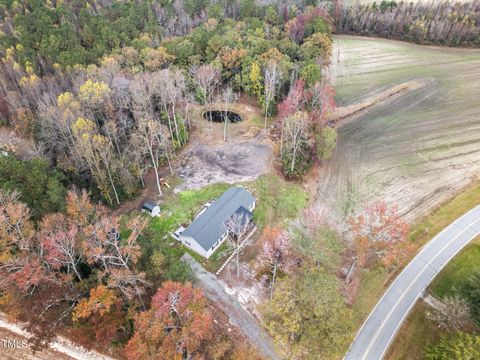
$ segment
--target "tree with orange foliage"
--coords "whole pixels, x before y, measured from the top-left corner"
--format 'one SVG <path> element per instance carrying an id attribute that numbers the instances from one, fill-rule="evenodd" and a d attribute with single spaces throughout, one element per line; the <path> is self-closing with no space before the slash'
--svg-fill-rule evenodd
<path id="1" fill-rule="evenodd" d="M 367 206 L 364 211 L 349 218 L 347 221 L 354 238 L 355 246 L 360 265 L 364 265 L 379 261 L 386 267 L 391 269 L 396 267 L 403 263 L 411 251 L 411 246 L 407 243 L 406 238 L 408 231 L 408 225 L 401 217 L 398 213 L 398 209 L 396 205 L 389 206 L 384 202 L 379 201 Z"/>
<path id="2" fill-rule="evenodd" d="M 140 360 L 147 359 L 168 360 L 201 359 L 202 344 L 212 338 L 213 318 L 207 307 L 207 302 L 200 289 L 193 288 L 191 283 L 184 284 L 167 281 L 158 290 L 152 301 L 150 309 L 137 315 L 135 321 L 135 333 L 126 346 L 125 353 L 129 360 Z"/>
<path id="3" fill-rule="evenodd" d="M 92 344 L 106 348 L 114 341 L 120 341 L 125 340 L 125 336 L 129 336 L 122 329 L 126 327 L 126 320 L 124 311 L 122 309 L 123 302 L 118 298 L 114 291 L 103 285 L 100 285 L 95 288 L 91 289 L 89 297 L 81 299 L 74 309 L 72 314 L 72 318 L 76 326 L 73 331 L 76 342 L 85 347 L 91 348 Z"/>

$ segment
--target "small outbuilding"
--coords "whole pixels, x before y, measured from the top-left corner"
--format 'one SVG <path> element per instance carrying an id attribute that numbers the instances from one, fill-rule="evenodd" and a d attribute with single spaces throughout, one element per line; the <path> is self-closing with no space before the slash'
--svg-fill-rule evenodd
<path id="1" fill-rule="evenodd" d="M 142 207 L 142 212 L 146 213 L 152 217 L 156 217 L 160 215 L 160 206 L 157 204 L 151 201 L 148 201 L 144 203 Z"/>
<path id="2" fill-rule="evenodd" d="M 200 255 L 208 259 L 221 244 L 226 240 L 228 233 L 224 224 L 235 214 L 241 214 L 243 218 L 247 221 L 251 220 L 253 211 L 255 207 L 255 199 L 249 191 L 242 187 L 231 187 L 215 201 L 211 201 L 208 206 L 202 210 L 188 227 L 175 237 L 183 244 Z"/>

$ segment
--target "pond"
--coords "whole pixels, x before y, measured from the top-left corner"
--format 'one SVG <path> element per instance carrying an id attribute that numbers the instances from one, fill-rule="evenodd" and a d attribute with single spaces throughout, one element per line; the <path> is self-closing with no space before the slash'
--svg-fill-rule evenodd
<path id="1" fill-rule="evenodd" d="M 232 111 L 216 110 L 210 110 L 212 111 L 207 111 L 203 113 L 203 118 L 209 121 L 218 122 L 219 122 L 223 123 L 226 116 L 228 118 L 229 122 L 234 123 L 236 123 L 242 121 L 242 119 L 240 115 Z"/>

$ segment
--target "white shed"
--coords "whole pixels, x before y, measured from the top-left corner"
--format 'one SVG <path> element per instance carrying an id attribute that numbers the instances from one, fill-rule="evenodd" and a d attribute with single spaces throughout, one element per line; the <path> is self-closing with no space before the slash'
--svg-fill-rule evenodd
<path id="1" fill-rule="evenodd" d="M 142 212 L 149 214 L 152 217 L 156 217 L 160 215 L 160 206 L 154 202 L 148 201 L 144 203 L 142 208 Z"/>

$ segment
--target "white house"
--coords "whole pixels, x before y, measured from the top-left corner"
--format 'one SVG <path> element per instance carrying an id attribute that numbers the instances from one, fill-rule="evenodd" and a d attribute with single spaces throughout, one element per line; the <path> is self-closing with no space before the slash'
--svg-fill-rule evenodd
<path id="1" fill-rule="evenodd" d="M 160 206 L 154 202 L 148 201 L 144 203 L 142 207 L 142 212 L 149 214 L 152 217 L 156 217 L 160 215 Z"/>
<path id="2" fill-rule="evenodd" d="M 186 246 L 202 256 L 208 259 L 213 253 L 226 239 L 228 235 L 224 225 L 233 214 L 240 212 L 251 217 L 255 206 L 255 199 L 252 194 L 242 187 L 232 187 L 225 192 L 215 201 L 209 203 L 208 207 L 204 208 L 188 227 L 175 237 Z"/>

